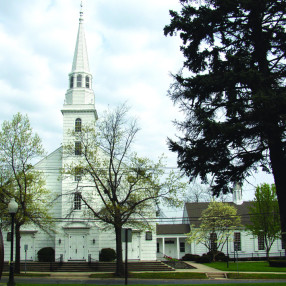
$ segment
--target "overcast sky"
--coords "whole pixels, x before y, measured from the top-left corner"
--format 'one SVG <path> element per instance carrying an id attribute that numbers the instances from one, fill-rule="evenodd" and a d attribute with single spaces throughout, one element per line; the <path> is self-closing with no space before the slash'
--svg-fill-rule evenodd
<path id="1" fill-rule="evenodd" d="M 180 43 L 179 37 L 164 37 L 163 28 L 170 22 L 169 9 L 180 10 L 179 0 L 84 0 L 84 24 L 91 72 L 93 76 L 93 89 L 95 93 L 95 103 L 99 116 L 108 106 L 113 107 L 126 101 L 131 108 L 131 113 L 138 118 L 141 130 L 136 140 L 136 149 L 140 155 L 156 159 L 163 153 L 168 157 L 168 167 L 176 167 L 176 155 L 170 152 L 166 144 L 167 137 L 175 138 L 176 131 L 171 121 L 181 116 L 178 110 L 167 96 L 167 91 L 172 81 L 170 74 L 178 71 L 182 65 L 183 58 L 179 49 Z M 0 0 L 0 122 L 11 119 L 18 111 L 29 116 L 33 129 L 39 134 L 48 153 L 59 147 L 62 141 L 62 117 L 61 110 L 68 85 L 68 74 L 71 70 L 78 25 L 80 0 Z M 243 196 L 249 199 L 253 193 L 253 189 L 248 186 Z M 265 177 L 253 181 L 254 184 L 266 181 Z"/>

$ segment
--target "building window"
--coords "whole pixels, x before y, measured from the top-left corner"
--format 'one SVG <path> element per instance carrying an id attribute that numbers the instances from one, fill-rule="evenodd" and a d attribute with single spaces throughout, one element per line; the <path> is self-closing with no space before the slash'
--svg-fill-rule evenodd
<path id="1" fill-rule="evenodd" d="M 284 249 L 285 249 L 285 242 L 281 237 L 281 248 Z"/>
<path id="2" fill-rule="evenodd" d="M 165 244 L 174 244 L 175 243 L 174 240 L 165 240 Z"/>
<path id="3" fill-rule="evenodd" d="M 241 233 L 239 232 L 235 232 L 234 235 L 234 250 L 237 251 L 241 251 Z"/>
<path id="4" fill-rule="evenodd" d="M 158 242 L 157 243 L 157 253 L 161 252 L 160 251 L 160 246 Z"/>
<path id="5" fill-rule="evenodd" d="M 264 236 L 265 235 L 261 234 L 259 235 L 258 236 L 258 250 L 265 250 L 265 245 Z"/>
<path id="6" fill-rule="evenodd" d="M 75 132 L 81 132 L 82 130 L 82 122 L 80 118 L 77 118 L 75 121 Z"/>
<path id="7" fill-rule="evenodd" d="M 80 167 L 76 167 L 75 170 L 75 179 L 74 177 L 75 181 L 79 182 L 80 180 L 81 182 L 82 176 L 82 168 Z"/>
<path id="8" fill-rule="evenodd" d="M 152 232 L 151 231 L 147 231 L 146 234 L 146 240 L 152 240 Z"/>
<path id="9" fill-rule="evenodd" d="M 70 78 L 70 88 L 73 88 L 74 84 L 74 78 L 72 75 Z"/>
<path id="10" fill-rule="evenodd" d="M 90 88 L 90 79 L 87 75 L 85 79 L 86 88 Z"/>
<path id="11" fill-rule="evenodd" d="M 74 210 L 81 210 L 81 194 L 79 193 L 75 193 L 74 196 Z"/>
<path id="12" fill-rule="evenodd" d="M 82 151 L 81 142 L 75 142 L 75 155 L 81 155 Z"/>
<path id="13" fill-rule="evenodd" d="M 217 234 L 215 233 L 211 233 L 210 236 L 210 247 L 211 251 L 217 251 Z"/>
<path id="14" fill-rule="evenodd" d="M 180 252 L 185 252 L 185 242 L 180 242 Z"/>
<path id="15" fill-rule="evenodd" d="M 82 75 L 77 75 L 77 87 L 82 87 Z"/>

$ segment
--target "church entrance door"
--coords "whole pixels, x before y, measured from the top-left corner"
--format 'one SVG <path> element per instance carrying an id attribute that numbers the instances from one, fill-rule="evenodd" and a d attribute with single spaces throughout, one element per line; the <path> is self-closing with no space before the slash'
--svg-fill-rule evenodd
<path id="1" fill-rule="evenodd" d="M 133 232 L 132 235 L 131 249 L 128 252 L 129 259 L 134 260 L 140 260 L 140 233 L 138 232 Z"/>
<path id="2" fill-rule="evenodd" d="M 86 235 L 82 234 L 70 234 L 69 237 L 69 260 L 86 260 Z"/>

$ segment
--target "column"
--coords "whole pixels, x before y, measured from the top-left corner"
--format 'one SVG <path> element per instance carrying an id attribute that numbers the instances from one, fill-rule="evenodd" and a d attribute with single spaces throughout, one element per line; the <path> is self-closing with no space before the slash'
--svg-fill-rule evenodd
<path id="1" fill-rule="evenodd" d="M 180 259 L 180 248 L 179 241 L 179 237 L 177 237 L 177 258 Z"/>

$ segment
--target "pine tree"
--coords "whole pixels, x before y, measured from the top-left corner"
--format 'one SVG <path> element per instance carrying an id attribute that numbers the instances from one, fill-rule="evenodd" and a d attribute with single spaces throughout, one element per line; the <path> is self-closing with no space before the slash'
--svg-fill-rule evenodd
<path id="1" fill-rule="evenodd" d="M 230 186 L 236 182 L 243 182 L 253 171 L 261 169 L 273 173 L 280 210 L 282 232 L 286 234 L 286 208 L 282 206 L 286 199 L 286 178 L 285 131 L 286 106 L 285 85 L 286 35 L 285 31 L 286 17 L 286 0 L 204 0 L 200 1 L 180 0 L 182 7 L 181 13 L 170 11 L 171 23 L 164 28 L 165 35 L 174 35 L 178 32 L 183 42 L 181 49 L 185 57 L 184 65 L 182 71 L 174 76 L 174 83 L 169 91 L 173 101 L 180 106 L 185 115 L 185 120 L 177 123 L 179 129 L 184 134 L 176 141 L 170 139 L 169 144 L 171 150 L 178 153 L 178 166 L 192 179 L 199 176 L 206 181 L 209 174 L 214 177 L 213 190 L 215 194 L 231 192 Z"/>

